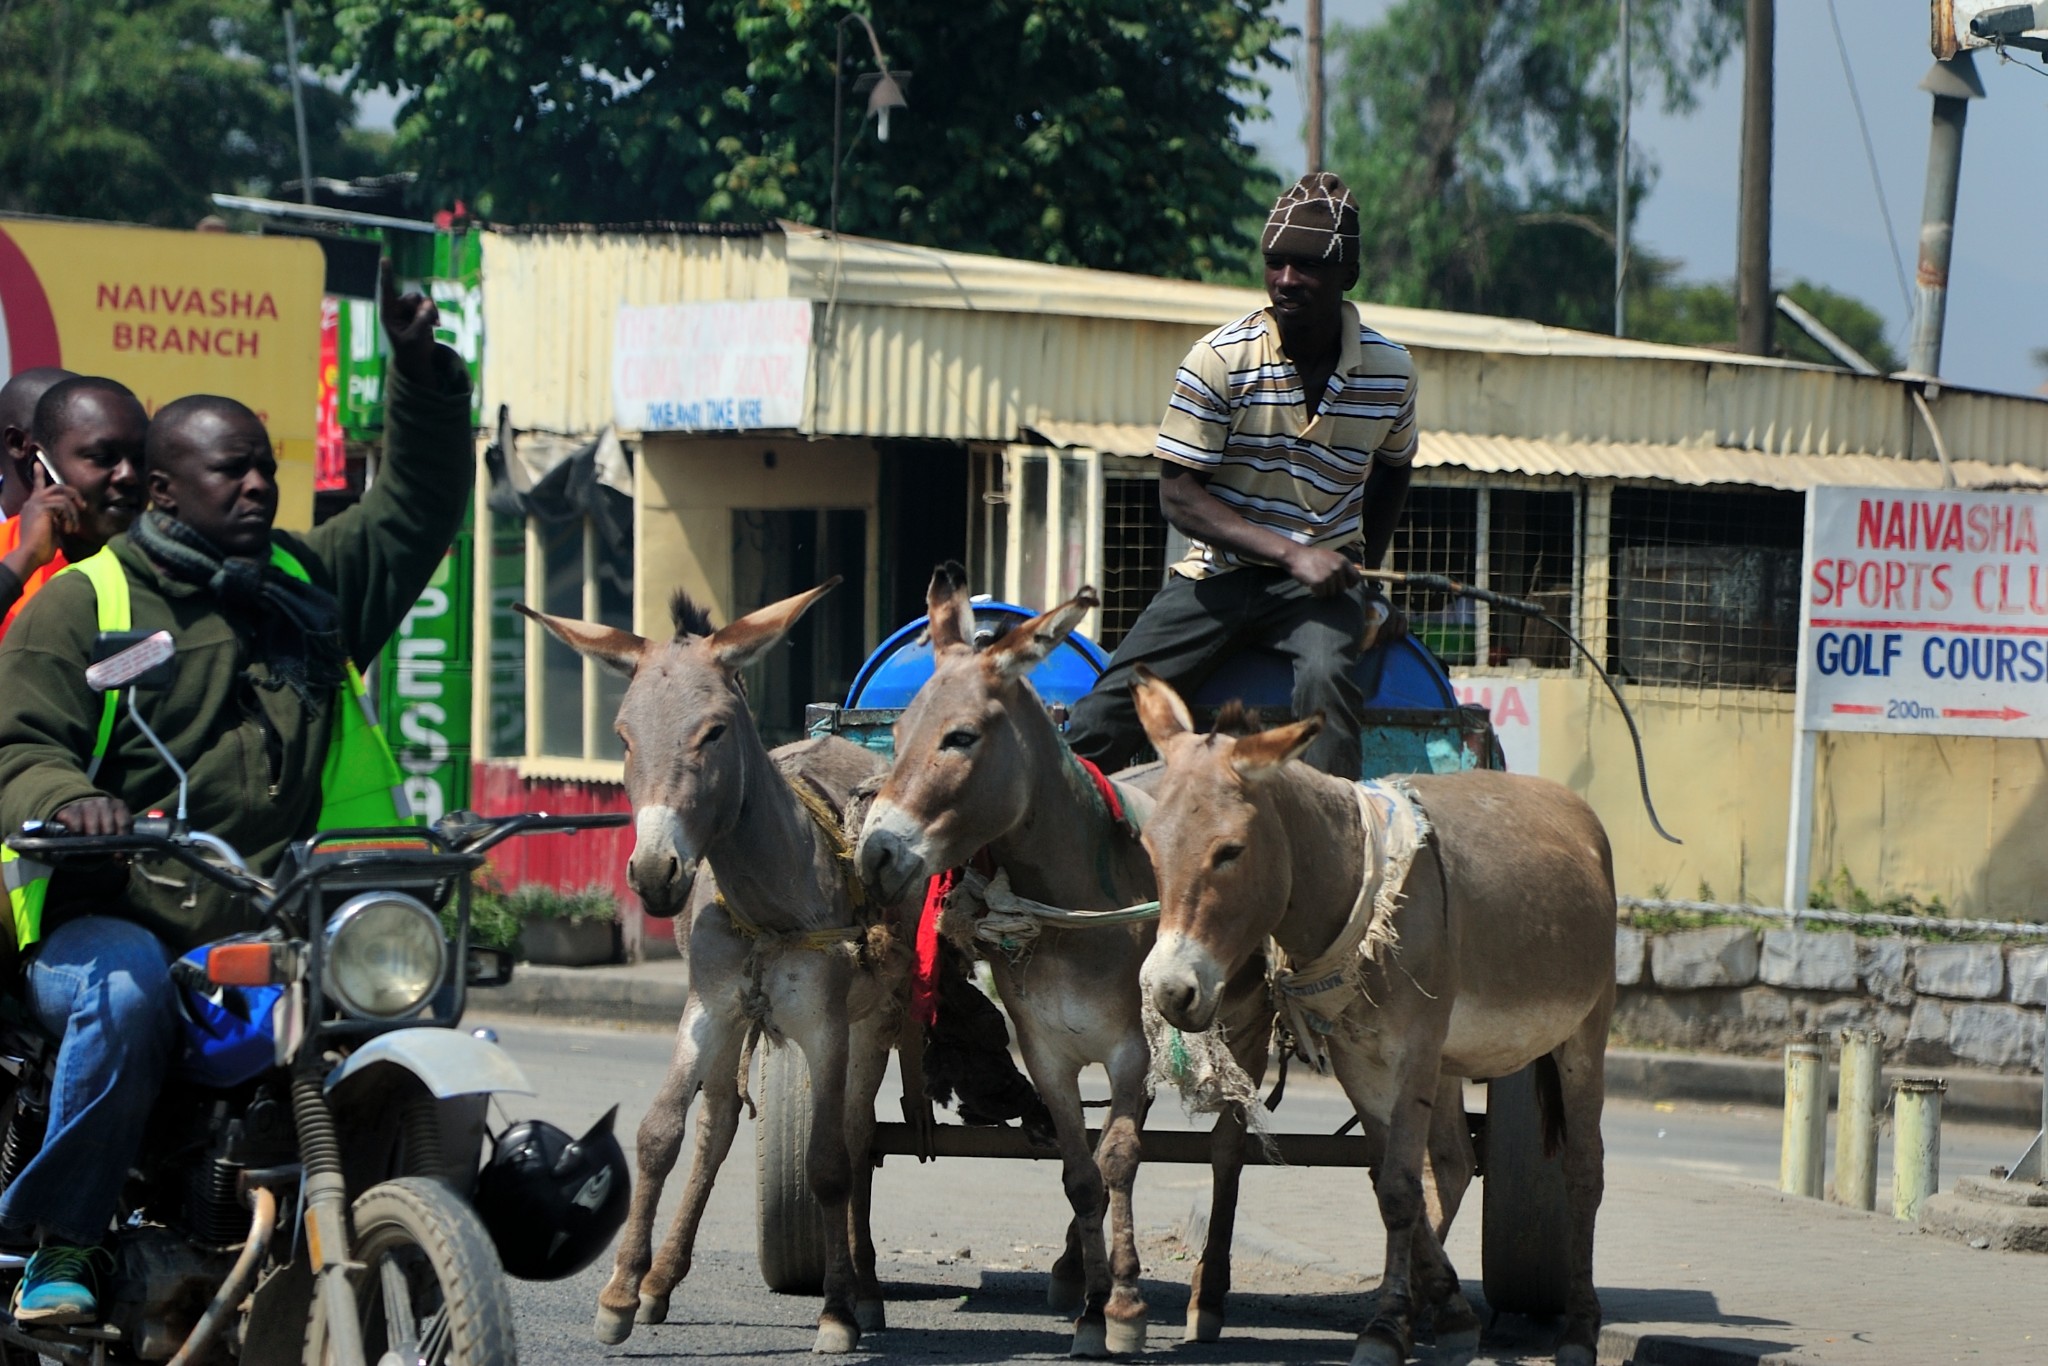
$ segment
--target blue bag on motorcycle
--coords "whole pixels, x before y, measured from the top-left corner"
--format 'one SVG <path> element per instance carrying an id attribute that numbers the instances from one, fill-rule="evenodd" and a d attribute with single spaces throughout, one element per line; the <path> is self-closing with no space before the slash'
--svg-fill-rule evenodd
<path id="1" fill-rule="evenodd" d="M 211 984 L 206 977 L 211 945 L 204 945 L 185 954 L 172 968 L 183 1029 L 175 1070 L 184 1079 L 208 1088 L 226 1089 L 238 1086 L 278 1066 L 273 1009 L 285 990 L 280 986 L 247 987 Z"/>

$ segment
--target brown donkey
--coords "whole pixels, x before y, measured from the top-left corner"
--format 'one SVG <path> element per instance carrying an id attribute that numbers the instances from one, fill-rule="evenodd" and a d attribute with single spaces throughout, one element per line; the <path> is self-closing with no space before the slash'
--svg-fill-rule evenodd
<path id="1" fill-rule="evenodd" d="M 605 1344 L 625 1341 L 636 1322 L 663 1323 L 675 1285 L 685 1276 L 713 1180 L 734 1139 L 740 1112 L 739 1070 L 749 1034 L 757 1028 L 795 1041 L 808 1063 L 813 1103 L 808 1176 L 830 1227 L 847 1233 L 830 1241 L 815 1352 L 847 1352 L 883 1318 L 869 1219 L 873 1103 L 901 1023 L 910 953 L 859 904 L 863 898 L 836 821 L 854 787 L 886 767 L 878 756 L 840 739 L 803 741 L 768 752 L 759 737 L 741 690 L 738 671 L 771 649 L 836 580 L 712 630 L 702 612 L 677 595 L 674 639 L 651 642 L 627 631 L 527 612 L 573 648 L 630 677 L 616 723 L 626 746 L 625 782 L 637 819 L 628 880 L 652 913 L 671 916 L 688 906 L 689 986 L 670 1069 L 637 1134 L 638 1181 L 610 1280 L 601 1292 L 594 1331 Z M 681 1148 L 687 1108 L 701 1088 L 704 1100 L 692 1170 L 671 1236 L 658 1257 L 651 1255 L 657 1201 Z M 715 879 L 695 876 L 701 858 Z M 913 1066 L 905 1085 L 923 1088 Z"/>
<path id="2" fill-rule="evenodd" d="M 1603 1188 L 1602 1110 L 1604 1053 L 1614 998 L 1614 893 L 1609 844 L 1595 813 L 1565 787 L 1537 778 L 1482 772 L 1407 780 L 1429 828 L 1402 885 L 1375 896 L 1386 862 L 1380 845 L 1366 838 L 1359 787 L 1294 761 L 1322 726 L 1317 717 L 1243 738 L 1194 733 L 1182 699 L 1156 677 L 1143 676 L 1137 690 L 1139 714 L 1166 767 L 1144 837 L 1158 872 L 1162 909 L 1158 940 L 1143 968 L 1144 990 L 1163 1017 L 1184 1030 L 1203 1030 L 1216 1015 L 1224 984 L 1270 939 L 1312 982 L 1315 1027 L 1352 1105 L 1384 1126 L 1386 1148 L 1373 1180 L 1387 1237 L 1377 1313 L 1358 1340 L 1353 1366 L 1397 1366 L 1409 1354 L 1417 1308 L 1437 1307 L 1440 1356 L 1448 1319 L 1462 1355 L 1476 1345 L 1476 1322 L 1425 1213 L 1421 1163 L 1444 1078 L 1495 1079 L 1541 1059 L 1558 1084 L 1570 1224 L 1569 1287 L 1559 1366 L 1592 1366 L 1601 1318 L 1592 1276 L 1594 1223 Z M 1358 944 L 1326 978 L 1324 956 L 1345 942 Z"/>
<path id="3" fill-rule="evenodd" d="M 957 565 L 935 573 L 928 599 L 935 670 L 895 725 L 895 761 L 863 828 L 857 856 L 864 876 L 887 899 L 909 896 L 931 876 L 986 851 L 1020 897 L 1069 910 L 1110 910 L 1153 897 L 1152 863 L 1137 839 L 1113 818 L 1092 780 L 1073 757 L 1026 677 L 1097 603 L 1092 590 L 1010 631 L 979 654 L 972 648 L 973 612 Z M 1137 974 L 1154 935 L 1150 925 L 1043 930 L 1026 956 L 986 955 L 1034 1083 L 1053 1118 L 1073 1220 L 1048 1293 L 1054 1308 L 1079 1311 L 1072 1351 L 1077 1357 L 1141 1350 L 1147 1330 L 1131 1206 L 1150 1066 Z M 1214 1210 L 1189 1312 L 1188 1339 L 1213 1340 L 1220 1331 L 1244 1132 L 1244 1116 L 1233 1107 L 1219 1119 L 1213 1140 Z M 1233 1052 L 1254 1082 L 1264 1069 L 1270 1022 L 1260 966 L 1252 962 L 1235 985 L 1224 1013 Z M 1099 1146 L 1090 1151 L 1078 1085 L 1080 1071 L 1098 1063 L 1110 1074 L 1111 1099 Z M 1151 801 L 1119 778 L 1125 801 L 1140 820 Z"/>

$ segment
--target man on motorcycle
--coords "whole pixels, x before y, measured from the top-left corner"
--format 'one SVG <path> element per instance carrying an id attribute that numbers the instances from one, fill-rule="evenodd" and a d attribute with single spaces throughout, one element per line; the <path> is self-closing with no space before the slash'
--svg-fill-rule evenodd
<path id="1" fill-rule="evenodd" d="M 153 726 L 190 774 L 190 824 L 223 836 L 267 872 L 291 842 L 315 833 L 330 747 L 353 728 L 349 662 L 368 663 L 389 639 L 452 543 L 474 480 L 469 380 L 459 356 L 434 342 L 435 307 L 417 294 L 398 297 L 386 269 L 382 309 L 394 356 L 386 394 L 386 456 L 378 480 L 358 505 L 304 535 L 274 530 L 278 493 L 272 444 L 256 414 L 230 399 L 198 395 L 165 405 L 150 426 L 146 455 L 147 511 L 100 556 L 50 580 L 0 646 L 0 828 L 53 819 L 75 833 L 113 834 L 130 828 L 132 812 L 170 804 L 178 780 L 133 725 L 102 726 L 104 700 L 84 681 L 96 637 L 118 614 L 122 628 L 171 631 L 178 645 L 173 685 L 139 698 Z M 258 926 L 248 906 L 196 875 L 162 866 L 59 870 L 45 883 L 24 882 L 19 860 L 6 865 L 15 939 L 25 954 L 27 1006 L 60 1039 L 45 1145 L 0 1200 L 0 1244 L 38 1245 L 13 1306 L 17 1321 L 57 1325 L 94 1321 L 99 1309 L 88 1276 L 172 1057 L 177 1017 L 169 960 L 196 945 Z"/>

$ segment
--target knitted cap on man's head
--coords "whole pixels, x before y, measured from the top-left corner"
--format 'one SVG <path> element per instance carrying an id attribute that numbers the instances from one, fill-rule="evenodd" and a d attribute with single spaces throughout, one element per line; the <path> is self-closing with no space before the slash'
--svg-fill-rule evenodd
<path id="1" fill-rule="evenodd" d="M 1306 174 L 1278 198 L 1269 216 L 1262 237 L 1262 250 L 1265 254 L 1354 263 L 1359 260 L 1359 214 L 1350 189 L 1336 174 L 1325 171 Z"/>

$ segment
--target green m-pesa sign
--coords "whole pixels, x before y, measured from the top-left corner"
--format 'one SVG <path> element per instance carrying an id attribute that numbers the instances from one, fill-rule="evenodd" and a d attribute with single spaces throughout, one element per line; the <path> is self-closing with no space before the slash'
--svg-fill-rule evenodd
<path id="1" fill-rule="evenodd" d="M 405 776 L 405 792 L 414 815 L 431 823 L 447 811 L 466 807 L 470 801 L 472 648 L 471 595 L 472 532 L 460 533 L 381 657 L 380 711 L 393 752 Z"/>

